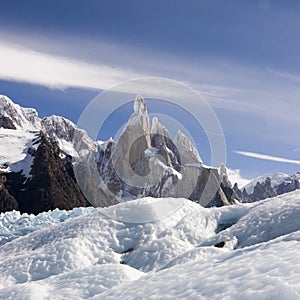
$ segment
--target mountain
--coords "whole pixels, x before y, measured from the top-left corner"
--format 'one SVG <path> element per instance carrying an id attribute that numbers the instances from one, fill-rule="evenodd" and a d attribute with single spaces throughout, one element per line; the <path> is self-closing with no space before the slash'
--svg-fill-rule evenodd
<path id="1" fill-rule="evenodd" d="M 166 127 L 161 124 L 155 116 L 150 123 L 145 102 L 142 97 L 137 97 L 134 102 L 134 111 L 126 125 L 123 129 L 117 141 L 110 141 L 100 145 L 97 160 L 97 168 L 102 180 L 100 184 L 104 194 L 108 195 L 117 202 L 121 202 L 147 196 L 156 197 L 182 197 L 187 198 L 206 206 L 222 206 L 236 203 L 235 195 L 231 187 L 222 182 L 218 169 L 203 166 L 199 153 L 187 136 L 185 136 L 180 130 L 173 141 Z"/>
<path id="2" fill-rule="evenodd" d="M 90 140 L 85 132 L 79 129 L 71 122 L 61 117 L 53 116 L 40 119 L 37 113 L 34 109 L 20 107 L 19 105 L 15 104 L 6 96 L 0 96 L 0 122 L 1 126 L 0 131 L 0 174 L 4 178 L 2 182 L 3 187 L 2 192 L 4 201 L 0 196 L 0 211 L 2 212 L 14 209 L 18 209 L 22 212 L 37 213 L 57 208 L 66 209 L 71 209 L 78 206 L 85 206 L 90 205 L 85 198 L 80 189 L 77 183 L 73 169 L 73 161 L 72 157 L 78 156 L 73 144 L 75 134 L 81 137 L 82 144 L 89 148 L 96 147 L 94 142 Z"/>
<path id="3" fill-rule="evenodd" d="M 0 148 L 2 155 L 0 159 L 0 171 L 5 178 L 6 192 L 17 202 L 17 206 L 9 204 L 2 204 L 1 212 L 18 207 L 21 212 L 36 213 L 56 208 L 65 209 L 86 205 L 106 206 L 146 196 L 161 197 L 183 197 L 188 198 L 205 206 L 220 206 L 232 204 L 237 202 L 232 188 L 223 184 L 217 169 L 207 167 L 203 165 L 199 153 L 188 138 L 180 130 L 173 142 L 167 130 L 155 117 L 150 124 L 145 102 L 142 97 L 137 97 L 134 102 L 134 111 L 120 135 L 117 141 L 110 140 L 102 143 L 93 141 L 88 137 L 87 133 L 65 118 L 57 116 L 52 116 L 40 119 L 34 109 L 20 107 L 5 96 L 0 96 Z"/>
<path id="4" fill-rule="evenodd" d="M 9 212 L 0 215 L 0 299 L 7 299 L 152 299 L 299 299 L 300 289 L 299 282 L 300 260 L 300 190 L 255 203 L 221 207 L 205 208 L 186 199 L 167 198 L 163 199 L 145 198 L 115 205 L 108 208 L 76 208 L 70 211 L 58 210 L 32 215 Z M 121 217 L 137 213 L 145 219 L 150 218 L 156 214 L 154 203 L 166 199 L 170 204 L 179 202 L 183 205 L 172 214 L 160 219 L 142 223 L 123 222 Z M 109 216 L 120 216 L 117 220 Z"/>
<path id="5" fill-rule="evenodd" d="M 233 188 L 236 193 L 243 202 L 253 202 L 261 200 L 279 195 L 293 191 L 300 188 L 300 172 L 293 175 L 289 175 L 279 172 L 270 173 L 260 176 L 256 178 L 251 181 L 240 190 L 236 184 Z"/>
<path id="6" fill-rule="evenodd" d="M 58 116 L 51 116 L 40 119 L 35 109 L 21 107 L 5 96 L 0 96 L 0 173 L 2 177 L 0 201 L 0 212 L 17 209 L 23 212 L 36 214 L 53 209 L 70 209 L 80 206 L 90 206 L 103 207 L 144 197 L 164 197 L 187 198 L 206 207 L 230 205 L 241 202 L 252 202 L 295 190 L 299 187 L 298 176 L 277 175 L 282 179 L 276 186 L 272 182 L 278 182 L 274 175 L 270 183 L 266 177 L 258 178 L 259 184 L 252 182 L 241 191 L 237 185 L 233 186 L 228 178 L 226 167 L 222 166 L 218 169 L 204 165 L 197 150 L 190 140 L 183 132 L 179 131 L 173 140 L 165 126 L 155 117 L 150 121 L 144 99 L 138 95 L 134 101 L 133 112 L 116 141 L 111 139 L 105 142 L 94 141 L 90 139 L 86 132 L 65 118 Z"/>

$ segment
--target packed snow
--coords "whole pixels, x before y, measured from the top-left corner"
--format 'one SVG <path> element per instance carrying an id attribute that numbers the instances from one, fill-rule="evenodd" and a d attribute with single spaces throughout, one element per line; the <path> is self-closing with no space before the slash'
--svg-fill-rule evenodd
<path id="1" fill-rule="evenodd" d="M 218 208 L 205 208 L 186 199 L 167 199 L 168 204 L 181 202 L 171 214 L 160 215 L 157 219 L 157 199 L 145 198 L 145 205 L 141 205 L 143 199 L 122 203 L 107 209 L 79 208 L 68 211 L 56 210 L 34 216 L 11 211 L 0 215 L 0 299 L 217 299 L 300 299 L 300 190 L 284 195 L 249 204 L 243 204 Z M 128 222 L 139 216 L 138 222 Z"/>
<path id="2" fill-rule="evenodd" d="M 37 133 L 21 130 L 16 130 L 6 129 L 0 128 L 0 170 L 3 172 L 17 172 L 22 170 L 22 173 L 27 177 L 29 176 L 29 172 L 31 168 L 33 158 L 28 152 L 28 148 L 32 147 L 34 139 L 37 137 Z"/>
<path id="3" fill-rule="evenodd" d="M 11 170 L 12 171 L 17 171 L 24 169 L 23 173 L 27 177 L 30 170 L 31 163 L 31 155 L 27 156 L 28 160 L 24 161 L 26 154 L 27 147 L 41 130 L 57 142 L 61 150 L 67 154 L 76 157 L 80 156 L 80 151 L 94 151 L 97 147 L 96 143 L 90 139 L 85 131 L 79 128 L 72 122 L 60 116 L 54 115 L 40 119 L 35 109 L 29 108 L 24 108 L 14 102 L 6 96 L 0 95 L 0 115 L 9 118 L 17 130 L 0 128 L 0 167 L 3 172 L 1 166 L 7 162 L 10 164 L 15 163 Z"/>

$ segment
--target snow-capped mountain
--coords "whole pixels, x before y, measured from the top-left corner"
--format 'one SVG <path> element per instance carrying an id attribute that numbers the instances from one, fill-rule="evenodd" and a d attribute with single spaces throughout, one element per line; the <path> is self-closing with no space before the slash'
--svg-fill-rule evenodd
<path id="1" fill-rule="evenodd" d="M 291 193 L 254 203 L 229 206 L 217 208 L 205 208 L 186 199 L 167 199 L 171 202 L 182 201 L 182 207 L 168 217 L 148 223 L 131 223 L 118 221 L 107 216 L 112 215 L 122 216 L 129 213 L 147 216 L 155 214 L 148 207 L 146 211 L 140 208 L 140 201 L 152 203 L 158 200 L 153 198 L 141 199 L 119 204 L 105 209 L 85 208 L 76 208 L 71 211 L 56 210 L 35 216 L 16 212 L 9 212 L 0 215 L 0 299 L 7 299 L 134 299 L 299 299 L 300 247 L 300 190 Z"/>
<path id="2" fill-rule="evenodd" d="M 166 127 L 161 124 L 157 118 L 153 118 L 151 126 L 145 101 L 139 96 L 134 102 L 134 111 L 127 124 L 123 129 L 118 140 L 101 143 L 91 140 L 86 133 L 70 121 L 62 117 L 52 116 L 40 119 L 36 111 L 32 109 L 23 108 L 12 102 L 7 96 L 0 96 L 1 109 L 0 114 L 0 149 L 2 154 L 0 158 L 0 171 L 6 178 L 4 183 L 8 191 L 15 199 L 14 203 L 19 204 L 12 207 L 10 199 L 8 209 L 19 209 L 23 212 L 31 212 L 36 213 L 55 208 L 68 209 L 80 205 L 87 206 L 87 199 L 94 206 L 108 206 L 116 203 L 134 199 L 144 196 L 165 197 L 187 197 L 206 206 L 220 206 L 235 203 L 237 199 L 229 186 L 221 185 L 221 179 L 216 169 L 205 167 L 202 163 L 200 155 L 187 136 L 179 131 L 173 143 Z M 5 202 L 2 206 L 5 212 Z"/>
<path id="3" fill-rule="evenodd" d="M 39 118 L 36 110 L 31 108 L 24 108 L 14 103 L 6 96 L 0 95 L 0 127 L 11 129 L 16 129 L 30 131 L 39 131 L 41 128 L 41 121 Z"/>
<path id="4" fill-rule="evenodd" d="M 279 172 L 275 172 L 273 173 L 269 173 L 258 177 L 252 180 L 240 190 L 236 184 L 234 187 L 234 191 L 238 194 L 240 199 L 244 202 L 252 202 L 279 195 L 293 191 L 300 188 L 300 174 L 298 173 L 293 175 L 289 175 Z"/>
<path id="5" fill-rule="evenodd" d="M 189 139 L 180 131 L 173 142 L 166 127 L 156 118 L 150 121 L 143 98 L 135 99 L 133 113 L 117 141 L 110 140 L 103 142 L 91 140 L 85 132 L 63 117 L 53 116 L 40 119 L 35 110 L 22 108 L 6 97 L 0 96 L 0 213 L 0 228 L 0 299 L 114 299 L 300 299 L 299 275 L 300 271 L 300 194 L 299 185 L 300 175 L 268 174 L 252 181 L 241 191 L 236 184 L 232 187 L 225 165 L 221 165 L 219 170 L 204 165 L 198 152 Z M 208 208 L 203 208 L 203 197 Z M 268 197 L 273 198 L 256 201 Z"/>
<path id="6" fill-rule="evenodd" d="M 179 131 L 173 141 L 166 127 L 155 117 L 150 121 L 143 97 L 137 97 L 134 102 L 132 114 L 117 141 L 100 142 L 91 140 L 85 131 L 79 128 L 69 120 L 59 116 L 51 116 L 40 119 L 34 109 L 21 107 L 5 96 L 0 96 L 0 175 L 4 176 L 1 180 L 3 188 L 0 192 L 0 212 L 15 209 L 22 212 L 37 213 L 51 209 L 71 209 L 77 206 L 93 205 L 97 207 L 109 206 L 117 203 L 148 196 L 153 197 L 184 197 L 207 207 L 235 204 L 240 201 L 251 202 L 291 191 L 299 188 L 299 179 L 283 175 L 273 176 L 270 184 L 267 177 L 258 178 L 259 184 L 252 182 L 242 192 L 237 185 L 233 186 L 228 178 L 225 165 L 218 170 L 204 165 L 198 152 L 188 137 Z M 254 189 L 250 194 L 246 191 Z"/>
<path id="7" fill-rule="evenodd" d="M 2 175 L 2 184 L 4 188 L 0 190 L 1 211 L 5 211 L 15 209 L 24 212 L 30 212 L 37 213 L 58 207 L 68 209 L 78 206 L 86 206 L 88 203 L 79 188 L 74 174 L 72 157 L 78 156 L 76 149 L 73 145 L 74 137 L 80 138 L 82 149 L 86 148 L 90 150 L 97 147 L 95 142 L 89 139 L 87 135 L 84 131 L 77 128 L 76 125 L 62 117 L 53 116 L 40 119 L 35 109 L 23 108 L 12 102 L 7 96 L 0 96 L 0 172 Z"/>
<path id="8" fill-rule="evenodd" d="M 249 194 L 253 193 L 254 189 L 258 182 L 262 184 L 263 183 L 265 182 L 267 178 L 270 178 L 272 187 L 275 188 L 281 184 L 284 183 L 290 183 L 292 180 L 292 178 L 288 175 L 284 173 L 278 172 L 274 172 L 276 173 L 271 173 L 265 174 L 256 178 L 251 180 L 248 184 L 243 187 L 246 191 Z"/>
<path id="9" fill-rule="evenodd" d="M 222 182 L 217 169 L 204 166 L 197 150 L 193 145 L 189 138 L 179 131 L 173 142 L 166 127 L 160 123 L 156 117 L 150 122 L 145 102 L 142 97 L 137 97 L 134 102 L 134 111 L 126 125 L 123 129 L 117 141 L 112 141 L 100 145 L 99 154 L 97 158 L 97 166 L 102 182 L 101 186 L 105 194 L 119 202 L 135 199 L 145 196 L 158 197 L 185 197 L 206 206 L 221 206 L 235 203 L 237 199 L 231 187 Z"/>

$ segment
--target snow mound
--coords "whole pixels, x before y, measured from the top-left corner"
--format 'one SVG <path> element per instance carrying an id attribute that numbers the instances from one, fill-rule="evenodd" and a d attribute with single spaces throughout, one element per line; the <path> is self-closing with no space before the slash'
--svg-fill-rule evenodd
<path id="1" fill-rule="evenodd" d="M 265 245 L 253 246 L 245 251 L 238 251 L 230 253 L 223 253 L 214 259 L 207 258 L 206 260 L 192 260 L 184 264 L 180 265 L 143 277 L 136 281 L 130 282 L 113 288 L 92 299 L 159 299 L 163 294 L 166 299 L 286 299 L 300 299 L 300 293 L 299 279 L 300 265 L 299 255 L 300 247 L 300 232 L 298 231 L 296 240 L 285 241 L 281 239 L 276 243 L 270 242 Z"/>
<path id="2" fill-rule="evenodd" d="M 153 219 L 153 215 L 157 217 L 155 204 L 164 199 L 146 198 L 119 204 L 108 209 L 82 208 L 66 212 L 57 210 L 35 216 L 29 215 L 20 215 L 17 211 L 0 215 L 1 239 L 3 243 L 0 247 L 0 299 L 25 299 L 174 299 L 295 299 L 300 298 L 299 276 L 300 272 L 300 190 L 254 203 L 217 208 L 205 208 L 186 199 L 165 199 L 167 204 L 180 202 L 180 207 L 164 217 Z M 140 218 L 138 223 L 124 221 L 128 212 L 131 219 Z M 153 221 L 144 223 L 145 218 Z"/>
<path id="3" fill-rule="evenodd" d="M 300 192 L 298 189 L 297 191 L 254 203 L 251 207 L 249 213 L 242 217 L 239 221 L 229 228 L 221 232 L 203 243 L 203 246 L 213 245 L 222 241 L 229 241 L 236 237 L 238 241 L 237 247 L 240 248 L 268 241 L 289 233 L 300 230 Z"/>

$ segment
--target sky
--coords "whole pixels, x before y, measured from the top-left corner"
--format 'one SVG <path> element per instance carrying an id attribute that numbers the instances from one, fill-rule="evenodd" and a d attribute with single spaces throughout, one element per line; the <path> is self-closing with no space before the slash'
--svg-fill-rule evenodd
<path id="1" fill-rule="evenodd" d="M 202 95 L 216 113 L 223 130 L 227 146 L 226 163 L 230 169 L 239 169 L 242 177 L 251 178 L 270 172 L 279 171 L 290 174 L 300 171 L 300 141 L 299 136 L 300 96 L 300 3 L 292 0 L 282 1 L 255 0 L 251 1 L 200 1 L 196 0 L 184 1 L 140 1 L 136 0 L 120 1 L 69 0 L 53 1 L 12 1 L 0 1 L 0 94 L 4 94 L 20 105 L 36 108 L 41 117 L 53 114 L 62 115 L 76 123 L 86 106 L 102 91 L 131 78 L 148 77 L 168 78 L 186 84 Z M 178 113 L 176 118 L 179 123 L 189 127 L 188 131 L 197 145 L 200 155 L 206 164 L 210 163 L 209 143 L 202 130 L 192 124 L 186 125 L 187 115 Z M 112 115 L 100 138 L 105 139 L 115 135 L 132 111 L 126 105 Z M 154 102 L 149 105 L 149 113 L 162 111 L 162 115 L 168 115 L 168 109 Z M 186 111 L 193 113 L 200 109 L 199 104 L 186 99 Z M 110 103 L 104 101 L 101 105 L 109 107 Z M 135 86 L 138 95 L 141 87 Z"/>

